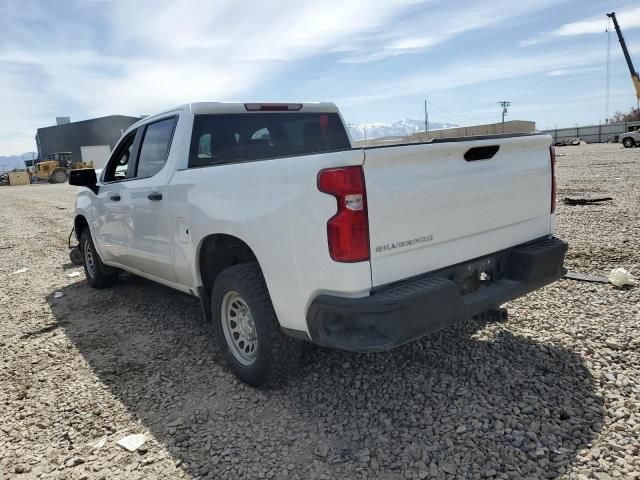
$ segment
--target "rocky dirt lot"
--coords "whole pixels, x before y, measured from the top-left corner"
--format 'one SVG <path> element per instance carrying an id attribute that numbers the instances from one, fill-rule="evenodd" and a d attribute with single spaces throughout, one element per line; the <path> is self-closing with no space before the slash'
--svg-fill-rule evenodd
<path id="1" fill-rule="evenodd" d="M 335 478 L 423 479 L 428 478 L 509 478 L 640 479 L 640 288 L 618 289 L 610 285 L 564 280 L 509 305 L 510 321 L 486 325 L 474 319 L 394 351 L 381 354 L 357 354 L 316 349 L 304 366 L 279 387 L 257 391 L 238 382 L 222 364 L 209 326 L 201 322 L 198 300 L 133 276 L 125 276 L 114 289 L 91 290 L 68 261 L 66 244 L 72 219 L 74 188 L 67 185 L 0 187 L 0 478 L 94 479 Z M 605 275 L 618 265 L 640 274 L 640 149 L 625 150 L 617 144 L 559 148 L 559 196 L 613 196 L 614 201 L 596 206 L 559 206 L 558 234 L 571 243 L 567 263 L 571 270 Z M 115 443 L 132 433 L 144 433 L 150 440 L 132 454 Z"/>

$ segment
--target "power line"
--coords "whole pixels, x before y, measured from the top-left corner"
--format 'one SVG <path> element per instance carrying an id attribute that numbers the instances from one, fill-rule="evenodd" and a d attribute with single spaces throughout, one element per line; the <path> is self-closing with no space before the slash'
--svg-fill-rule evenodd
<path id="1" fill-rule="evenodd" d="M 453 117 L 455 117 L 459 119 L 464 119 L 476 121 L 479 120 L 483 121 L 495 118 L 492 116 L 478 117 L 474 117 L 461 114 L 456 114 L 436 105 L 432 102 L 428 102 L 430 106 L 436 108 L 436 109 L 448 114 Z M 455 118 L 452 119 L 455 120 Z"/>
<path id="2" fill-rule="evenodd" d="M 457 124 L 464 123 L 477 123 L 483 121 L 487 121 L 489 118 L 485 119 L 476 119 L 472 120 L 464 118 L 456 117 L 438 112 L 430 112 L 430 130 L 432 127 L 434 122 L 437 123 L 453 123 Z M 430 103 L 428 107 L 433 107 Z M 493 119 L 496 117 L 489 117 Z"/>

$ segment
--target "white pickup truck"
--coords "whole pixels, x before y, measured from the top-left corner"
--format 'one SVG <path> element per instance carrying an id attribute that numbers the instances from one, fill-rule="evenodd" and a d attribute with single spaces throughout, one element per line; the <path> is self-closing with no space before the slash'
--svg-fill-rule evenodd
<path id="1" fill-rule="evenodd" d="M 331 103 L 280 104 L 192 103 L 142 120 L 126 130 L 98 178 L 92 169 L 71 171 L 70 183 L 79 187 L 75 210 L 75 224 L 88 284 L 99 289 L 113 284 L 122 269 L 198 297 L 205 316 L 213 321 L 217 339 L 231 370 L 243 381 L 257 386 L 279 379 L 297 363 L 302 339 L 324 346 L 357 351 L 384 350 L 406 343 L 464 319 L 497 309 L 504 303 L 563 277 L 566 244 L 553 236 L 555 199 L 554 155 L 549 135 L 471 137 L 383 147 L 353 148 L 338 109 Z"/>

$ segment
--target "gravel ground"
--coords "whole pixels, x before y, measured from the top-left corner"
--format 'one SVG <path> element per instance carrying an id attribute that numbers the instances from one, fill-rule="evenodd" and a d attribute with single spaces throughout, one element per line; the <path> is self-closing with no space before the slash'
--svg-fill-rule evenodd
<path id="1" fill-rule="evenodd" d="M 612 286 L 564 280 L 510 304 L 510 321 L 489 325 L 472 320 L 386 354 L 356 354 L 318 349 L 311 352 L 308 362 L 285 383 L 269 390 L 256 390 L 239 383 L 222 364 L 209 327 L 201 323 L 198 303 L 195 299 L 131 275 L 110 290 L 89 289 L 83 276 L 69 277 L 69 272 L 82 271 L 68 262 L 66 243 L 72 216 L 74 189 L 66 184 L 0 188 L 0 415 L 0 478 L 106 479 L 223 478 L 380 478 L 572 478 L 640 478 L 640 342 L 638 338 L 640 288 L 617 289 Z M 559 148 L 559 196 L 611 195 L 614 201 L 598 206 L 559 206 L 558 234 L 571 243 L 567 264 L 574 271 L 603 274 L 620 265 L 640 274 L 640 149 L 625 150 L 617 144 Z M 144 433 L 150 438 L 140 450 L 130 453 L 115 443 L 131 433 Z"/>

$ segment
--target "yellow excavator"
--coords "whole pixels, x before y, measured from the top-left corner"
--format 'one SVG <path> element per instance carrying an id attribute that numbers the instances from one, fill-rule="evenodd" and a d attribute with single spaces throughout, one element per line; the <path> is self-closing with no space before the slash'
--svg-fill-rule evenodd
<path id="1" fill-rule="evenodd" d="M 607 13 L 607 16 L 612 19 L 618 38 L 630 72 L 632 81 L 636 91 L 637 100 L 640 105 L 640 78 L 638 73 L 635 69 L 619 25 L 614 11 L 610 13 Z"/>
<path id="2" fill-rule="evenodd" d="M 47 155 L 46 160 L 36 163 L 33 175 L 37 180 L 46 181 L 50 183 L 64 183 L 68 178 L 70 170 L 77 169 L 93 168 L 93 162 L 73 162 L 71 152 L 57 152 Z"/>

